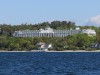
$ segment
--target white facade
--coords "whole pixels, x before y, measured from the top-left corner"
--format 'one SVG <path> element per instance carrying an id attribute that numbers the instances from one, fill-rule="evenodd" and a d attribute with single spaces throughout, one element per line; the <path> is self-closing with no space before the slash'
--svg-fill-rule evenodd
<path id="1" fill-rule="evenodd" d="M 85 33 L 89 35 L 90 36 L 96 36 L 96 34 L 95 30 L 90 29 L 86 29 L 85 31 L 84 29 L 82 33 Z"/>
<path id="2" fill-rule="evenodd" d="M 76 34 L 85 33 L 89 35 L 93 35 L 92 36 L 96 35 L 96 34 L 95 30 L 88 29 L 84 30 L 79 30 L 81 29 L 77 28 L 74 30 L 70 29 L 72 30 L 53 30 L 52 28 L 48 27 L 47 28 L 38 30 L 25 30 L 15 31 L 13 34 L 14 37 L 64 37 L 70 35 Z"/>

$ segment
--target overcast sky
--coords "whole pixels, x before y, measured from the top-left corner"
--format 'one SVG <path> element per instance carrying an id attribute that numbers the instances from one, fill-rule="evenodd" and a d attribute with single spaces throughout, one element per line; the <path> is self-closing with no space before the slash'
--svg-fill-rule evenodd
<path id="1" fill-rule="evenodd" d="M 77 25 L 83 25 L 92 21 L 94 22 L 94 18 L 96 23 L 97 22 L 100 23 L 100 0 L 0 0 L 0 24 L 5 23 L 9 24 L 13 24 L 30 23 L 34 23 L 32 24 L 39 23 L 48 21 L 50 22 L 56 20 L 62 20 L 60 21 L 64 20 L 66 21 L 70 20 L 76 22 Z M 98 17 L 99 15 L 99 19 Z"/>

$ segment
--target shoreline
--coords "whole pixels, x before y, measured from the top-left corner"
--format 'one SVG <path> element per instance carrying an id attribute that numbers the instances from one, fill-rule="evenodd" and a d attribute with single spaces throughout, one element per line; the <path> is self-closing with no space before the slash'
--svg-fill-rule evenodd
<path id="1" fill-rule="evenodd" d="M 38 51 L 37 50 L 25 51 L 7 51 L 1 50 L 0 52 L 95 52 L 100 52 L 100 50 L 93 50 L 89 51 L 85 50 L 70 50 L 58 51 L 50 50 L 52 51 L 42 51 L 38 50 Z"/>
<path id="2" fill-rule="evenodd" d="M 90 51 L 82 50 L 67 50 L 63 51 L 46 51 L 49 52 L 100 52 L 100 50 L 94 50 Z"/>

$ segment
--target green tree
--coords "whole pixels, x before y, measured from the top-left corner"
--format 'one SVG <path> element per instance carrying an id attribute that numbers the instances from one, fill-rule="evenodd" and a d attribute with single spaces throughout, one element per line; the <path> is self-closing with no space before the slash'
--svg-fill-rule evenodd
<path id="1" fill-rule="evenodd" d="M 18 50 L 19 48 L 19 44 L 17 43 L 12 43 L 9 45 L 9 49 L 12 50 Z"/>
<path id="2" fill-rule="evenodd" d="M 100 45 L 100 32 L 98 32 L 96 36 L 97 41 Z"/>

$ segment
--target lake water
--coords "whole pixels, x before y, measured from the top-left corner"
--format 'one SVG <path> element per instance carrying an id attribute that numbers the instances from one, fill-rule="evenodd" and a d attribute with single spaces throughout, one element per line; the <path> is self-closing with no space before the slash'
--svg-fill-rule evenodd
<path id="1" fill-rule="evenodd" d="M 66 53 L 60 52 L 62 53 L 58 52 L 51 53 L 47 52 L 18 52 L 4 52 L 6 53 L 1 52 L 0 55 L 0 75 L 100 75 L 100 53 L 98 52 L 99 53 L 91 52 L 90 53 L 88 52 L 84 53 L 80 52 L 76 53 L 78 52 L 73 53 L 75 52 L 69 53 L 71 52 Z"/>

